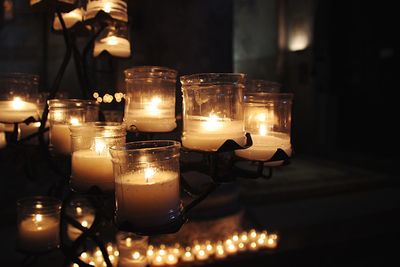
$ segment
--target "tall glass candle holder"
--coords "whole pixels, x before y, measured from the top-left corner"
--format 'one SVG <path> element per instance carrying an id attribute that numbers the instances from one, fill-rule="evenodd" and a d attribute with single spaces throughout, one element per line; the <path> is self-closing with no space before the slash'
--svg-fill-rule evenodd
<path id="1" fill-rule="evenodd" d="M 99 104 L 94 101 L 75 99 L 53 99 L 48 101 L 49 109 L 50 138 L 50 143 L 53 150 L 58 154 L 67 155 L 71 155 L 71 142 L 69 126 L 72 125 L 78 125 L 84 122 L 98 121 Z"/>
<path id="2" fill-rule="evenodd" d="M 148 261 L 147 260 L 148 236 L 143 236 L 128 232 L 121 231 L 117 233 L 116 238 L 119 254 L 119 258 L 118 267 L 143 267 L 147 266 Z"/>
<path id="3" fill-rule="evenodd" d="M 282 149 L 290 157 L 292 152 L 291 139 L 291 112 L 293 95 L 288 93 L 274 93 L 254 92 L 246 95 L 244 103 L 244 109 L 245 127 L 246 131 L 250 133 L 254 144 L 249 148 L 242 150 L 235 150 L 237 156 L 251 160 L 258 161 L 270 161 L 278 149 Z M 281 164 L 282 160 L 270 164 Z"/>
<path id="4" fill-rule="evenodd" d="M 170 223 L 180 216 L 181 212 L 180 190 L 179 181 L 180 174 L 179 169 L 179 157 L 180 143 L 175 141 L 161 140 L 156 140 L 152 141 L 132 142 L 120 147 L 112 147 L 110 151 L 113 159 L 115 180 L 115 189 L 116 209 L 115 220 L 120 230 L 129 231 L 135 231 L 136 233 L 147 232 Z"/>
<path id="5" fill-rule="evenodd" d="M 175 95 L 177 71 L 169 68 L 153 66 L 141 66 L 125 70 L 126 94 L 125 114 L 124 119 L 129 129 L 136 130 L 143 132 L 169 132 L 176 128 L 175 111 Z"/>
<path id="6" fill-rule="evenodd" d="M 182 142 L 183 146 L 189 149 L 204 151 L 216 151 L 226 140 L 231 139 L 240 145 L 244 145 L 246 141 L 243 120 L 242 103 L 244 84 L 246 78 L 245 74 L 224 73 L 207 73 L 205 74 L 195 74 L 181 77 L 183 100 L 183 127 Z"/>
<path id="7" fill-rule="evenodd" d="M 61 208 L 61 201 L 55 198 L 42 196 L 37 196 L 33 197 L 29 197 L 17 200 L 17 217 L 18 235 L 17 246 L 19 250 L 26 252 L 45 252 L 58 247 L 59 243 L 60 212 Z"/>
<path id="8" fill-rule="evenodd" d="M 126 127 L 123 123 L 105 122 L 95 122 L 93 123 L 85 123 L 81 125 L 71 126 L 72 152 L 71 181 L 71 186 L 75 191 L 82 192 L 88 192 L 92 187 L 96 187 L 105 192 L 112 192 L 114 189 L 114 181 L 113 168 L 109 148 L 113 146 L 121 146 L 125 144 L 126 131 Z"/>

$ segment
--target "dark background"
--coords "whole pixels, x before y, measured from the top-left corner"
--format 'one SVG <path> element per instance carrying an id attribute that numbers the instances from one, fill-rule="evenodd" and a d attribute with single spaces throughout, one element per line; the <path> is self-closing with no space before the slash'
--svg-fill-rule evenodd
<path id="1" fill-rule="evenodd" d="M 99 58 L 90 60 L 89 73 L 96 91 L 102 94 L 124 91 L 123 70 L 136 65 L 158 65 L 177 69 L 180 75 L 203 72 L 245 72 L 249 78 L 273 80 L 283 84 L 283 91 L 294 93 L 292 141 L 296 153 L 294 159 L 295 170 L 290 171 L 287 181 L 271 191 L 266 185 L 265 198 L 259 201 L 250 201 L 250 205 L 293 205 L 287 208 L 293 213 L 301 202 L 308 207 L 304 214 L 313 214 L 302 230 L 314 237 L 312 245 L 303 247 L 290 238 L 291 252 L 270 258 L 271 264 L 288 266 L 305 265 L 312 257 L 311 266 L 381 266 L 380 258 L 393 256 L 392 251 L 398 231 L 392 229 L 399 206 L 398 192 L 380 192 L 379 197 L 374 198 L 377 189 L 398 190 L 397 173 L 399 138 L 397 123 L 397 97 L 399 71 L 398 16 L 394 1 L 274 0 L 184 0 L 168 1 L 129 1 L 129 22 L 132 56 L 128 59 Z M 0 22 L 0 72 L 27 72 L 39 74 L 41 78 L 40 91 L 49 90 L 65 50 L 62 36 L 51 31 L 52 15 L 32 12 L 27 1 L 14 0 L 11 18 L 6 16 L 3 7 Z M 382 235 L 356 237 L 352 242 L 338 242 L 321 247 L 317 245 L 327 232 L 339 237 L 342 227 L 346 234 L 387 228 Z M 73 64 L 70 64 L 60 87 L 72 97 L 81 97 Z M 350 196 L 339 210 L 331 204 L 332 219 L 326 219 L 325 209 L 312 205 L 314 199 L 332 198 L 330 203 L 340 203 L 335 199 L 344 196 L 344 192 Z M 293 196 L 284 190 L 310 176 L 318 178 L 317 187 L 307 190 L 299 186 Z M 360 178 L 354 185 L 330 183 L 329 177 L 339 177 L 344 181 Z M 276 211 L 275 227 L 279 227 L 288 218 Z M 361 191 L 365 195 L 359 206 L 351 204 Z M 363 208 L 374 211 L 362 216 L 350 215 Z M 14 189 L 5 194 L 7 199 L 23 194 Z M 344 213 L 349 215 L 337 224 L 334 215 Z M 102 105 L 104 109 L 122 108 L 115 103 Z M 367 246 L 371 242 L 379 243 L 377 250 Z M 79 45 L 83 46 L 87 39 L 79 38 Z M 293 237 L 299 224 L 293 223 Z M 178 112 L 180 92 L 177 86 Z M 296 46 L 296 38 L 304 41 Z M 248 193 L 255 191 L 253 186 Z M 321 234 L 318 240 L 316 232 Z"/>

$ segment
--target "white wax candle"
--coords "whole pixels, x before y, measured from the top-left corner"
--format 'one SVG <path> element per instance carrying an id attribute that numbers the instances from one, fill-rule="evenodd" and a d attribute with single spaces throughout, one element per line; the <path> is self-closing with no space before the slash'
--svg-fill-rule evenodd
<path id="1" fill-rule="evenodd" d="M 128 40 L 124 38 L 115 36 L 108 36 L 95 43 L 94 51 L 93 52 L 93 56 L 96 57 L 104 50 L 108 51 L 111 55 L 118 57 L 129 57 L 131 53 L 130 46 L 130 44 Z"/>
<path id="2" fill-rule="evenodd" d="M 261 161 L 265 161 L 270 160 L 277 150 L 279 148 L 283 149 L 288 156 L 291 156 L 291 145 L 289 136 L 279 135 L 281 136 L 266 135 L 262 135 L 252 134 L 251 136 L 253 141 L 253 145 L 249 148 L 240 150 L 236 150 L 235 153 L 237 156 L 251 160 Z M 282 161 L 278 161 L 279 165 L 283 162 Z"/>
<path id="3" fill-rule="evenodd" d="M 71 141 L 69 125 L 67 124 L 55 124 L 51 126 L 50 133 L 50 141 L 53 148 L 55 152 L 61 154 L 65 155 L 69 155 L 71 152 Z"/>
<path id="4" fill-rule="evenodd" d="M 245 145 L 246 140 L 243 129 L 243 122 L 239 120 L 223 119 L 213 115 L 209 117 L 192 117 L 184 121 L 185 125 L 184 126 L 185 132 L 182 138 L 182 143 L 184 147 L 195 150 L 208 151 L 216 151 L 226 140 L 231 139 L 240 145 Z"/>
<path id="5" fill-rule="evenodd" d="M 169 132 L 176 128 L 175 111 L 175 105 L 173 101 L 164 101 L 159 97 L 153 97 L 151 100 L 144 103 L 130 103 L 129 107 L 126 111 L 125 122 L 127 123 L 128 127 L 132 125 L 136 126 L 137 129 L 142 132 Z"/>
<path id="6" fill-rule="evenodd" d="M 120 254 L 119 259 L 118 266 L 121 267 L 145 267 L 147 264 L 147 259 L 145 255 L 141 255 L 139 252 L 135 251 L 132 253 L 130 253 L 126 255 L 124 254 Z"/>
<path id="7" fill-rule="evenodd" d="M 76 220 L 84 227 L 89 228 L 93 223 L 95 218 L 94 214 L 86 214 L 86 215 L 75 217 L 75 221 Z M 68 237 L 72 240 L 74 240 L 78 238 L 82 233 L 83 232 L 79 229 L 71 225 L 68 225 L 67 234 L 68 232 Z"/>
<path id="8" fill-rule="evenodd" d="M 59 243 L 59 220 L 53 217 L 46 216 L 39 214 L 37 214 L 32 217 L 24 219 L 19 223 L 18 228 L 18 236 L 19 248 L 26 251 L 45 251 L 52 248 L 57 247 Z"/>
<path id="9" fill-rule="evenodd" d="M 85 191 L 91 188 L 89 187 L 95 186 L 99 187 L 102 191 L 112 191 L 114 188 L 114 183 L 113 168 L 112 164 L 111 157 L 107 151 L 103 152 L 96 151 L 91 149 L 82 150 L 74 151 L 72 155 L 72 168 L 71 183 L 74 188 Z"/>
<path id="10" fill-rule="evenodd" d="M 65 23 L 66 28 L 70 28 L 76 24 L 78 22 L 83 20 L 83 13 L 82 9 L 78 8 L 75 9 L 67 13 L 62 13 L 62 17 Z M 62 28 L 60 20 L 59 20 L 57 15 L 56 14 L 54 20 L 53 24 L 53 28 L 56 30 L 62 30 Z"/>
<path id="11" fill-rule="evenodd" d="M 39 114 L 38 113 L 38 107 L 33 103 L 27 102 L 16 96 L 13 101 L 0 101 L 0 121 L 8 123 L 21 122 L 30 117 L 38 118 Z"/>
<path id="12" fill-rule="evenodd" d="M 136 224 L 141 224 L 148 226 L 164 224 L 169 222 L 169 212 L 176 212 L 179 207 L 180 202 L 179 181 L 179 176 L 177 172 L 167 171 L 160 171 L 155 168 L 147 168 L 140 172 L 129 173 L 117 178 L 115 186 L 117 205 L 117 213 L 118 221 L 122 222 L 127 221 Z"/>

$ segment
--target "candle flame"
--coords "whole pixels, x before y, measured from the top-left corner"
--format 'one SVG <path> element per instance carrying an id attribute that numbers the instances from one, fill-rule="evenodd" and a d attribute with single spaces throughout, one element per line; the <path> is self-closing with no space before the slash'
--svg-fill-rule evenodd
<path id="1" fill-rule="evenodd" d="M 19 97 L 14 97 L 13 102 L 12 100 L 12 104 L 11 104 L 14 109 L 18 110 L 22 109 L 25 105 L 25 102 Z"/>
<path id="2" fill-rule="evenodd" d="M 149 183 L 152 179 L 156 173 L 156 170 L 153 168 L 149 167 L 145 169 L 144 170 L 144 174 L 146 182 Z"/>
<path id="3" fill-rule="evenodd" d="M 43 205 L 39 203 L 37 205 L 36 203 L 36 208 L 40 208 L 39 209 L 43 207 Z"/>
<path id="4" fill-rule="evenodd" d="M 132 254 L 132 258 L 135 260 L 138 260 L 140 258 L 141 254 L 137 251 L 136 251 Z"/>
<path id="5" fill-rule="evenodd" d="M 101 154 L 105 153 L 107 149 L 107 145 L 106 144 L 103 140 L 97 139 L 95 139 L 94 148 L 95 152 L 100 155 Z"/>
<path id="6" fill-rule="evenodd" d="M 79 125 L 80 123 L 78 118 L 72 117 L 70 119 L 70 124 L 73 125 Z"/>
<path id="7" fill-rule="evenodd" d="M 222 128 L 222 123 L 221 125 L 220 119 L 217 115 L 210 113 L 209 117 L 203 123 L 203 128 L 204 128 L 209 131 L 216 131 Z"/>
<path id="8" fill-rule="evenodd" d="M 84 227 L 88 227 L 88 221 L 84 220 L 85 221 L 82 221 L 81 225 Z"/>
<path id="9" fill-rule="evenodd" d="M 160 113 L 159 105 L 163 102 L 162 101 L 160 97 L 156 96 L 157 97 L 153 97 L 150 101 L 145 107 L 146 112 L 147 112 L 152 115 L 155 116 L 159 115 Z"/>
<path id="10" fill-rule="evenodd" d="M 43 220 L 43 216 L 40 214 L 35 214 L 35 216 L 34 220 L 37 222 L 41 222 Z"/>
<path id="11" fill-rule="evenodd" d="M 106 40 L 106 44 L 109 45 L 113 46 L 118 44 L 119 42 L 117 37 L 115 36 L 111 36 L 107 38 L 105 38 Z"/>

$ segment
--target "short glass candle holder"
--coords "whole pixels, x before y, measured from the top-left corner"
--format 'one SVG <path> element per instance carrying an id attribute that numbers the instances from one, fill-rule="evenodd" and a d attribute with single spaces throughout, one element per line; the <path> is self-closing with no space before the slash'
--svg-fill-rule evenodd
<path id="1" fill-rule="evenodd" d="M 125 144 L 126 132 L 126 127 L 124 123 L 104 122 L 94 122 L 92 123 L 86 123 L 70 127 L 72 143 L 71 179 L 70 183 L 73 190 L 80 192 L 88 192 L 91 188 L 96 187 L 103 192 L 114 192 L 114 181 L 113 168 L 109 148 L 113 146 L 122 146 Z"/>
<path id="2" fill-rule="evenodd" d="M 45 252 L 59 247 L 60 212 L 61 208 L 61 201 L 55 198 L 43 196 L 37 196 L 33 197 L 29 197 L 17 200 L 17 217 L 18 235 L 17 246 L 18 250 L 29 253 L 36 253 Z"/>
<path id="3" fill-rule="evenodd" d="M 90 204 L 88 200 L 82 197 L 78 197 L 71 200 L 68 204 L 66 208 L 66 213 L 84 227 L 86 228 L 90 228 L 94 222 L 95 216 L 95 212 L 94 208 Z M 73 241 L 77 239 L 83 232 L 69 223 L 67 229 L 68 238 Z"/>
<path id="4" fill-rule="evenodd" d="M 287 93 L 275 93 L 253 92 L 245 95 L 244 108 L 245 128 L 251 135 L 254 144 L 249 148 L 241 150 L 236 150 L 235 154 L 240 157 L 256 161 L 270 161 L 278 149 L 282 149 L 288 157 L 292 155 L 291 137 L 291 114 L 293 94 Z M 271 164 L 273 165 L 279 165 L 284 161 L 278 160 Z"/>
<path id="5" fill-rule="evenodd" d="M 126 95 L 125 114 L 124 119 L 129 130 L 136 130 L 142 132 L 169 132 L 176 128 L 175 109 L 175 95 L 177 71 L 169 68 L 153 66 L 142 66 L 132 68 L 125 70 Z"/>
<path id="6" fill-rule="evenodd" d="M 98 12 L 102 11 L 108 14 L 114 19 L 126 22 L 128 22 L 127 7 L 127 1 L 125 0 L 88 0 L 87 3 L 85 15 L 85 20 L 87 20 L 95 18 Z"/>
<path id="7" fill-rule="evenodd" d="M 71 155 L 71 150 L 70 125 L 78 125 L 85 122 L 92 122 L 98 120 L 99 104 L 94 101 L 77 99 L 52 99 L 48 100 L 49 110 L 50 138 L 50 143 L 51 147 L 57 154 L 66 155 Z"/>
<path id="8" fill-rule="evenodd" d="M 225 141 L 230 139 L 243 146 L 246 142 L 243 119 L 242 103 L 244 86 L 246 74 L 224 73 L 207 73 L 205 74 L 195 74 L 181 77 L 183 100 L 183 125 L 182 144 L 185 148 L 202 151 L 215 151 L 222 146 Z"/>
<path id="9" fill-rule="evenodd" d="M 110 151 L 113 159 L 115 180 L 115 191 L 116 207 L 115 220 L 118 227 L 121 230 L 138 233 L 142 234 L 159 230 L 173 223 L 181 216 L 180 185 L 179 157 L 180 143 L 175 141 L 163 140 L 156 140 L 152 141 L 132 142 L 120 147 L 112 147 Z"/>
<path id="10" fill-rule="evenodd" d="M 39 76 L 37 75 L 25 73 L 0 73 L 0 123 L 15 123 L 22 122 L 31 116 L 38 120 L 39 117 L 39 109 L 37 104 L 39 97 L 38 90 Z"/>
<path id="11" fill-rule="evenodd" d="M 148 263 L 147 256 L 148 240 L 149 240 L 148 236 L 143 236 L 139 235 L 129 232 L 119 231 L 116 236 L 117 245 L 119 253 L 119 258 L 118 267 L 129 267 L 133 266 L 138 267 L 145 267 Z"/>

